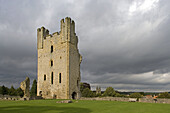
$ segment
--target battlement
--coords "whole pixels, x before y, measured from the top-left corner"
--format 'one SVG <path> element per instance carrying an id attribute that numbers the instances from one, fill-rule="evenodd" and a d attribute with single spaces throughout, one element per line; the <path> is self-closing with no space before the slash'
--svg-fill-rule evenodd
<path id="1" fill-rule="evenodd" d="M 65 19 L 61 19 L 60 24 L 60 29 L 62 34 L 65 34 L 63 33 L 70 31 L 73 35 L 75 32 L 75 22 L 73 20 L 72 21 L 70 17 L 66 17 Z"/>
<path id="2" fill-rule="evenodd" d="M 37 33 L 41 33 L 39 34 L 45 39 L 48 34 L 49 36 L 49 30 L 48 29 L 44 29 L 46 28 L 42 26 L 42 27 L 37 29 Z"/>
<path id="3" fill-rule="evenodd" d="M 43 40 L 47 38 L 45 37 L 49 35 L 49 30 L 47 29 L 44 28 L 46 27 L 40 27 L 42 28 L 38 28 L 37 31 L 37 37 L 38 41 L 37 39 L 37 45 L 38 49 L 42 49 L 43 47 Z"/>
<path id="4" fill-rule="evenodd" d="M 69 42 L 76 45 L 77 47 L 78 38 L 76 37 L 75 28 L 75 22 L 73 20 L 72 21 L 70 17 L 66 17 L 65 19 L 61 19 L 60 24 L 60 31 L 58 32 L 54 32 L 56 33 L 49 34 L 49 30 L 44 27 L 38 28 L 37 31 L 37 45 L 38 49 L 43 49 L 43 44 L 45 39 L 49 37 L 60 37 L 60 41 L 63 43 L 65 42 Z"/>
<path id="5" fill-rule="evenodd" d="M 62 20 L 61 18 L 61 22 L 60 20 L 61 24 L 67 22 L 72 23 L 70 24 L 75 24 L 74 20 L 70 20 L 72 19 L 70 17 L 66 17 L 64 21 L 64 17 Z"/>

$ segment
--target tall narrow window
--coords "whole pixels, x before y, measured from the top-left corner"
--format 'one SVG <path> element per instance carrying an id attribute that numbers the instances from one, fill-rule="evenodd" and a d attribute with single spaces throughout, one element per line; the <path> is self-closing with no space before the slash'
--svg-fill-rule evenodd
<path id="1" fill-rule="evenodd" d="M 44 82 L 46 79 L 46 74 L 44 74 Z"/>
<path id="2" fill-rule="evenodd" d="M 51 68 L 53 65 L 53 60 L 51 60 Z"/>
<path id="3" fill-rule="evenodd" d="M 59 83 L 61 83 L 61 73 L 59 73 Z"/>
<path id="4" fill-rule="evenodd" d="M 53 44 L 51 47 L 51 53 L 53 53 Z"/>
<path id="5" fill-rule="evenodd" d="M 53 84 L 53 71 L 51 74 L 51 84 Z"/>

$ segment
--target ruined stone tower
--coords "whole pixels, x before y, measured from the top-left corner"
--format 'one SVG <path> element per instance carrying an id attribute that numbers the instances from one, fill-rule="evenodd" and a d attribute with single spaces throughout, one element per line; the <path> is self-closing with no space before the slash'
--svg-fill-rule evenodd
<path id="1" fill-rule="evenodd" d="M 75 24 L 73 20 L 70 19 L 72 18 L 66 17 L 65 20 L 63 18 L 61 21 L 60 31 L 49 35 L 49 31 L 43 27 L 37 29 L 37 40 L 38 60 L 38 69 L 37 74 L 38 78 L 37 89 L 37 95 L 44 97 L 42 98 L 70 99 L 78 99 L 80 96 L 80 65 L 82 57 L 81 56 L 77 47 L 78 41 L 78 37 L 76 36 L 75 29 Z"/>

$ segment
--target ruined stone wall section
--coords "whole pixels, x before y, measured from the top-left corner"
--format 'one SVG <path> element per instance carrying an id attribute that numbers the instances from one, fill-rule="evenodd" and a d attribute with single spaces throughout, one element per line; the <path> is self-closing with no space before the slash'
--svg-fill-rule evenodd
<path id="1" fill-rule="evenodd" d="M 70 73 L 69 71 L 70 77 L 69 75 L 70 79 L 69 77 L 70 81 L 70 86 L 69 84 L 70 88 L 69 88 L 70 90 L 70 94 L 74 94 L 72 93 L 75 92 L 76 92 L 78 98 L 80 98 L 80 78 L 81 80 L 80 75 L 80 63 L 81 63 L 80 59 L 80 55 L 78 50 L 74 45 L 70 44 L 70 53 L 69 57 L 70 61 L 69 60 Z M 71 98 L 72 95 L 70 95 Z"/>
<path id="2" fill-rule="evenodd" d="M 131 98 L 119 97 L 93 97 L 91 98 L 81 97 L 80 100 L 96 100 L 111 101 L 120 101 L 131 102 L 129 101 L 130 99 Z M 150 98 L 149 99 L 147 98 L 139 98 L 139 101 L 137 102 L 150 103 L 159 103 L 170 104 L 170 99 L 164 98 L 157 98 L 156 101 L 154 99 Z"/>
<path id="3" fill-rule="evenodd" d="M 78 65 L 78 60 L 79 62 L 80 56 L 77 47 L 78 39 L 75 33 L 75 23 L 70 18 L 66 17 L 67 18 L 61 20 L 61 25 L 60 32 L 56 32 L 51 35 L 48 30 L 43 27 L 37 29 L 37 39 L 38 59 L 38 66 L 37 70 L 38 75 L 37 94 L 38 96 L 42 96 L 44 98 L 49 98 L 66 99 L 70 99 L 73 89 L 78 93 L 79 91 L 76 86 L 77 86 L 77 79 L 79 75 L 80 77 L 80 65 Z M 59 76 L 61 72 L 61 83 L 59 83 Z M 51 46 L 53 46 L 53 51 L 51 54 Z M 53 74 L 53 85 L 52 82 L 52 72 Z M 53 66 L 51 66 L 51 61 L 53 61 Z M 46 80 L 44 80 L 44 76 L 46 76 Z"/>

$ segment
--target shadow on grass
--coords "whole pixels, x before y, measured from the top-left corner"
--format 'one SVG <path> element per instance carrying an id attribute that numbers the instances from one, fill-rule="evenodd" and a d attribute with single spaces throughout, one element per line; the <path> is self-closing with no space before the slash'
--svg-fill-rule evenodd
<path id="1" fill-rule="evenodd" d="M 49 106 L 24 106 L 20 105 L 22 106 L 12 106 L 4 107 L 0 107 L 0 113 L 52 113 L 50 112 L 55 113 L 91 113 L 92 111 L 86 108 L 72 107 L 65 107 Z"/>

